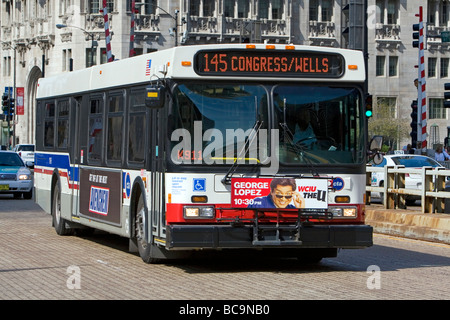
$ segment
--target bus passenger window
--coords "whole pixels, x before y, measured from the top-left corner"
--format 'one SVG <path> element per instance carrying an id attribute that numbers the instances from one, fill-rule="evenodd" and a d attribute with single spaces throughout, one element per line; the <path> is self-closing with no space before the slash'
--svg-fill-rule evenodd
<path id="1" fill-rule="evenodd" d="M 102 99 L 94 99 L 90 101 L 89 129 L 88 156 L 88 161 L 97 161 L 101 160 L 102 142 L 103 120 L 102 114 L 103 110 Z"/>
<path id="2" fill-rule="evenodd" d="M 57 105 L 58 113 L 58 119 L 57 142 L 57 147 L 60 149 L 67 149 L 68 145 L 69 133 L 69 101 L 67 100 L 62 100 L 64 101 L 59 101 Z"/>
<path id="3" fill-rule="evenodd" d="M 130 107 L 128 138 L 128 162 L 136 164 L 143 165 L 145 159 L 145 155 L 146 131 L 146 110 L 144 98 L 145 97 L 143 89 L 137 91 L 131 92 Z"/>
<path id="4" fill-rule="evenodd" d="M 107 148 L 107 159 L 120 161 L 122 152 L 122 142 L 123 120 L 123 100 L 122 96 L 110 96 L 109 100 L 108 121 Z"/>
<path id="5" fill-rule="evenodd" d="M 48 148 L 53 148 L 54 146 L 54 134 L 55 118 L 54 120 L 55 112 L 55 107 L 54 103 L 46 103 L 45 106 L 45 111 L 44 132 L 44 146 Z"/>

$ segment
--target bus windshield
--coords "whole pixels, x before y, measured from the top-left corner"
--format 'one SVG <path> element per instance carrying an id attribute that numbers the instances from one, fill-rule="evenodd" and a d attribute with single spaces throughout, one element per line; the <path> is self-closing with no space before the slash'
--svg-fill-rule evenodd
<path id="1" fill-rule="evenodd" d="M 364 159 L 364 148 L 363 123 L 361 107 L 362 103 L 361 94 L 358 89 L 349 87 L 314 86 L 309 85 L 278 85 L 273 88 L 273 102 L 275 127 L 279 129 L 280 134 L 279 149 L 281 163 L 298 164 L 305 163 L 361 163 Z"/>
<path id="2" fill-rule="evenodd" d="M 173 89 L 173 104 L 169 119 L 169 132 L 171 161 L 178 164 L 228 164 L 236 162 L 243 164 L 267 164 L 271 153 L 277 153 L 280 163 L 287 166 L 309 165 L 314 164 L 325 165 L 331 163 L 343 164 L 362 163 L 364 159 L 362 106 L 361 91 L 353 87 L 340 87 L 294 84 L 267 85 L 244 83 L 196 83 L 180 83 Z"/>

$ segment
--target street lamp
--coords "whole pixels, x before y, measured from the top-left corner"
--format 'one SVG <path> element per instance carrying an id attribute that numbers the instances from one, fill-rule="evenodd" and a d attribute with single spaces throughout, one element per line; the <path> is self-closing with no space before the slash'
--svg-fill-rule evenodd
<path id="1" fill-rule="evenodd" d="M 56 24 L 56 26 L 58 29 L 67 28 L 74 28 L 79 29 L 85 33 L 85 34 L 91 38 L 91 49 L 90 66 L 93 66 L 94 64 L 94 60 L 95 48 L 99 47 L 97 41 L 94 40 L 94 33 L 86 31 L 85 29 L 76 26 L 72 26 L 61 24 Z"/>
<path id="2" fill-rule="evenodd" d="M 159 9 L 172 18 L 175 22 L 175 28 L 171 29 L 169 29 L 169 33 L 170 35 L 174 35 L 175 41 L 175 47 L 179 46 L 178 45 L 178 26 L 183 26 L 178 24 L 178 16 L 179 10 L 175 10 L 174 14 L 176 15 L 174 16 L 159 6 L 151 3 L 144 3 L 136 2 L 135 5 L 136 8 L 140 8 L 141 6 L 145 6 L 147 5 L 152 6 Z M 183 24 L 187 22 L 183 18 L 182 20 Z"/>

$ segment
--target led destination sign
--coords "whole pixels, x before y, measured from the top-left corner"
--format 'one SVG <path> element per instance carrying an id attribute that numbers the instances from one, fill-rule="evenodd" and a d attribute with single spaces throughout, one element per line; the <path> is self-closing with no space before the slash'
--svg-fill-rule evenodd
<path id="1" fill-rule="evenodd" d="M 205 50 L 197 53 L 194 67 L 197 74 L 204 76 L 266 76 L 289 77 L 338 77 L 342 76 L 344 68 L 344 60 L 342 56 L 338 54 L 328 53 L 319 53 L 308 51 L 281 51 L 235 50 L 231 51 L 215 50 Z"/>

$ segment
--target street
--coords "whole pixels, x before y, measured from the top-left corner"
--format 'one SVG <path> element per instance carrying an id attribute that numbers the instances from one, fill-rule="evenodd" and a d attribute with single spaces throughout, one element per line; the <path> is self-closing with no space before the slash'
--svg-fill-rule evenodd
<path id="1" fill-rule="evenodd" d="M 182 260 L 175 263 L 150 265 L 143 263 L 139 256 L 128 252 L 128 240 L 113 235 L 97 232 L 88 237 L 68 236 L 58 236 L 51 225 L 51 217 L 43 212 L 32 200 L 17 199 L 7 196 L 0 196 L 0 299 L 5 300 L 52 300 L 133 299 L 166 300 L 306 300 L 312 299 L 327 300 L 383 300 L 388 299 L 403 300 L 410 299 L 419 300 L 450 299 L 450 245 L 392 237 L 378 234 L 374 234 L 374 246 L 363 250 L 342 250 L 336 258 L 324 259 L 318 265 L 303 265 L 294 259 L 268 258 L 260 255 L 250 256 L 223 253 L 203 254 L 196 259 Z"/>

